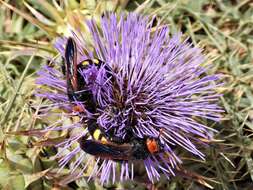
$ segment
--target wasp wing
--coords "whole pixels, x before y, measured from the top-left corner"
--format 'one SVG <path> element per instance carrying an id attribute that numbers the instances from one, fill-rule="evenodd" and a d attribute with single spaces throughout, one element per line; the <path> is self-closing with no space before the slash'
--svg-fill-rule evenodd
<path id="1" fill-rule="evenodd" d="M 130 144 L 122 145 L 120 145 L 112 143 L 102 143 L 101 141 L 89 140 L 82 140 L 78 143 L 80 143 L 80 148 L 86 152 L 87 153 L 95 156 L 109 159 L 114 160 L 129 160 L 131 155 L 131 150 L 132 148 Z"/>
<path id="2" fill-rule="evenodd" d="M 80 89 L 78 89 L 77 72 L 77 51 L 76 44 L 72 38 L 68 38 L 65 50 L 65 67 L 63 67 L 63 72 L 65 72 L 67 81 L 67 90 L 69 98 L 72 102 L 74 99 L 74 93 Z"/>

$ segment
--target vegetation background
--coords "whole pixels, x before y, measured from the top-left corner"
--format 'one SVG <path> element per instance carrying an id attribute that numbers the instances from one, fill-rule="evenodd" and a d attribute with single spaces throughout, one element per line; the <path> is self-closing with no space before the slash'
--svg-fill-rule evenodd
<path id="1" fill-rule="evenodd" d="M 227 190 L 240 189 L 253 189 L 253 58 L 253 0 L 143 0 L 139 1 L 133 0 L 49 0 L 0 0 L 0 119 L 1 123 L 0 134 L 0 189 L 9 190 L 15 189 L 19 190 L 24 189 L 108 189 L 195 189 L 223 189 Z M 48 58 L 57 56 L 57 52 L 53 47 L 53 43 L 56 37 L 67 34 L 67 23 L 74 27 L 83 25 L 85 19 L 92 17 L 97 18 L 107 11 L 113 11 L 118 13 L 134 11 L 141 14 L 154 15 L 164 24 L 169 25 L 172 34 L 178 31 L 182 31 L 185 37 L 189 37 L 190 41 L 203 49 L 208 61 L 214 65 L 210 73 L 223 73 L 224 86 L 216 90 L 225 95 L 220 100 L 220 104 L 225 110 L 223 122 L 219 123 L 211 123 L 212 127 L 219 131 L 212 142 L 210 148 L 201 151 L 207 156 L 205 162 L 182 152 L 183 170 L 169 180 L 164 179 L 153 185 L 140 181 L 112 184 L 101 186 L 97 181 L 87 182 L 79 179 L 74 182 L 72 177 L 65 175 L 69 172 L 67 168 L 60 173 L 56 173 L 57 163 L 53 158 L 56 150 L 51 146 L 46 147 L 37 142 L 40 135 L 32 130 L 41 128 L 47 124 L 45 120 L 35 117 L 39 110 L 32 106 L 41 104 L 41 99 L 34 96 L 36 72 L 44 65 L 49 63 Z M 56 135 L 55 141 L 63 135 Z M 82 27 L 85 33 L 86 28 Z"/>

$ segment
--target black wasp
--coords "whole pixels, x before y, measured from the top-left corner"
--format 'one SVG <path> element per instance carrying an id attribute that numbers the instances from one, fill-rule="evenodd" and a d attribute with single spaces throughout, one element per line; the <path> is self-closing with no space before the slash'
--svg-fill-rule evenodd
<path id="1" fill-rule="evenodd" d="M 107 135 L 101 130 L 97 124 L 96 118 L 89 118 L 87 123 L 89 132 L 93 138 L 89 140 L 86 136 L 79 139 L 80 148 L 87 153 L 98 157 L 110 159 L 120 161 L 124 160 L 143 159 L 147 158 L 150 155 L 159 152 L 162 148 L 159 138 L 147 137 L 143 138 L 131 137 L 126 143 L 115 140 Z M 74 101 L 83 102 L 84 106 L 89 112 L 94 113 L 96 112 L 96 103 L 93 98 L 92 92 L 87 89 L 87 85 L 80 71 L 86 69 L 91 66 L 94 65 L 100 68 L 103 64 L 107 72 L 107 77 L 113 79 L 111 74 L 112 72 L 108 65 L 105 65 L 106 63 L 98 59 L 88 59 L 77 64 L 77 47 L 75 42 L 72 38 L 68 38 L 65 50 L 65 63 L 62 68 L 63 73 L 66 77 L 68 98 L 72 102 Z M 78 106 L 74 106 L 74 111 L 82 112 L 83 110 Z"/>
<path id="2" fill-rule="evenodd" d="M 109 159 L 117 161 L 132 160 L 136 160 L 145 159 L 149 156 L 161 152 L 162 149 L 163 151 L 163 144 L 161 143 L 159 138 L 148 137 L 140 138 L 133 137 L 129 143 L 119 144 L 115 143 L 111 141 L 103 140 L 87 140 L 87 137 L 83 137 L 79 140 L 80 148 L 83 150 L 87 153 L 92 155 L 96 157 L 100 157 L 105 159 Z"/>
<path id="3" fill-rule="evenodd" d="M 108 68 L 110 67 L 104 64 L 106 63 L 98 59 L 88 59 L 83 61 L 79 63 L 77 61 L 77 46 L 75 42 L 72 38 L 68 38 L 67 43 L 65 49 L 65 64 L 62 65 L 62 69 L 63 73 L 66 77 L 67 87 L 67 91 L 68 97 L 71 102 L 76 101 L 85 103 L 85 107 L 89 112 L 94 113 L 96 110 L 96 103 L 94 100 L 92 93 L 88 88 L 83 76 L 82 77 L 81 71 L 82 71 L 89 68 L 90 67 L 95 66 L 99 69 L 102 65 L 104 65 L 107 72 L 107 77 L 111 77 L 110 72 L 111 74 L 111 69 Z M 77 107 L 76 107 L 73 108 L 79 110 L 81 109 Z"/>

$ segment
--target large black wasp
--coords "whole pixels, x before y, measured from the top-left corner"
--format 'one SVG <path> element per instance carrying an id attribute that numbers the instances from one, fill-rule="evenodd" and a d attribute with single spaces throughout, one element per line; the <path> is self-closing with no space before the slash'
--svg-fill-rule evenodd
<path id="1" fill-rule="evenodd" d="M 103 132 L 96 123 L 96 119 L 88 119 L 88 129 L 93 139 L 87 139 L 87 137 L 83 137 L 79 140 L 80 148 L 89 154 L 93 155 L 97 157 L 105 158 L 113 160 L 121 161 L 126 160 L 145 159 L 150 155 L 159 152 L 162 148 L 163 145 L 160 142 L 159 138 L 148 137 L 140 138 L 136 137 L 131 134 L 127 142 L 121 142 L 114 140 Z M 67 91 L 68 97 L 71 102 L 76 101 L 83 102 L 84 106 L 89 112 L 94 113 L 96 110 L 96 103 L 93 98 L 92 93 L 85 88 L 87 85 L 79 70 L 86 69 L 90 66 L 95 65 L 99 68 L 104 64 L 106 64 L 105 62 L 98 59 L 88 59 L 80 63 L 77 63 L 77 47 L 75 41 L 70 37 L 67 41 L 65 49 L 65 63 L 62 67 L 63 73 L 66 77 L 67 87 Z M 105 69 L 106 69 L 108 73 L 111 73 L 111 68 L 107 65 L 105 65 Z M 73 110 L 74 109 L 81 112 L 83 110 L 78 107 L 74 106 Z"/>

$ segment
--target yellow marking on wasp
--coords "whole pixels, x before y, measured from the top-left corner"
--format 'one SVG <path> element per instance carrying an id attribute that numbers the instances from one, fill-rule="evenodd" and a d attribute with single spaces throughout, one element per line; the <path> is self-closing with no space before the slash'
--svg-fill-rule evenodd
<path id="1" fill-rule="evenodd" d="M 107 143 L 107 139 L 104 137 L 102 137 L 101 141 L 104 145 L 105 144 Z"/>
<path id="2" fill-rule="evenodd" d="M 84 65 L 82 66 L 89 65 L 89 61 L 84 61 L 80 64 Z"/>
<path id="3" fill-rule="evenodd" d="M 96 129 L 93 134 L 93 138 L 96 140 L 99 140 L 99 135 L 100 137 L 101 131 L 98 129 Z"/>
<path id="4" fill-rule="evenodd" d="M 93 63 L 98 64 L 101 62 L 97 59 L 93 59 L 93 61 L 92 59 Z"/>

